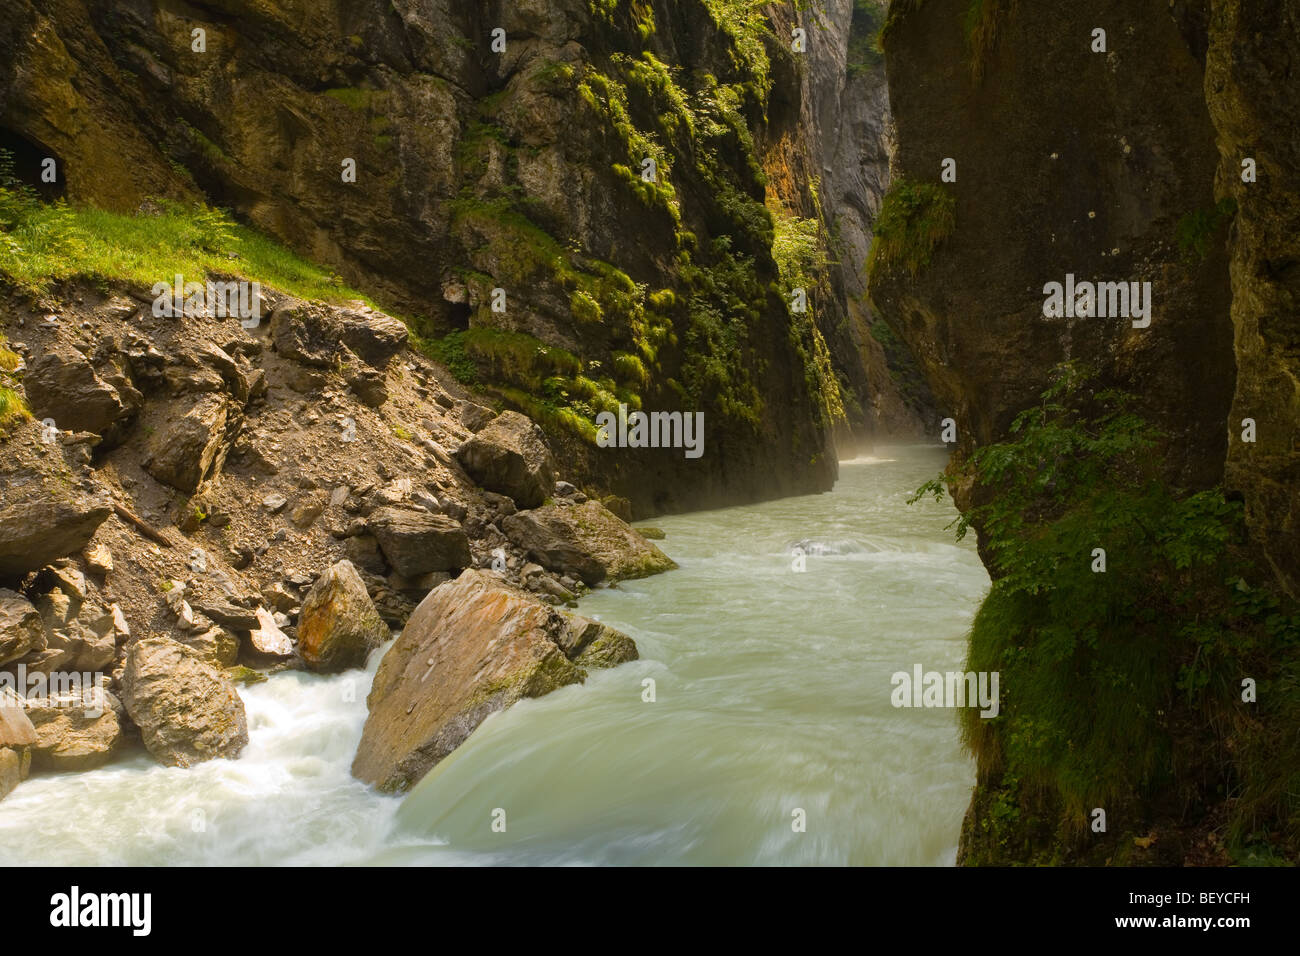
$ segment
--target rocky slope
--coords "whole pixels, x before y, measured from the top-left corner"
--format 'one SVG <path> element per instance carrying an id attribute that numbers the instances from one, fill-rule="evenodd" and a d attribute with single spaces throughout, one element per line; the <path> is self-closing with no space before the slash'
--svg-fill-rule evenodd
<path id="1" fill-rule="evenodd" d="M 1229 496 L 1244 499 L 1253 552 L 1271 567 L 1276 588 L 1297 594 L 1296 439 L 1300 413 L 1296 356 L 1296 235 L 1300 214 L 1294 182 L 1300 159 L 1294 111 L 1300 88 L 1292 65 L 1300 51 L 1300 12 L 1287 0 L 1070 4 L 986 2 L 972 16 L 965 0 L 897 0 L 883 34 L 897 138 L 894 166 L 899 242 L 870 272 L 871 299 L 919 361 L 936 396 L 957 422 L 958 461 L 991 442 L 1005 440 L 1013 416 L 1037 401 L 1057 362 L 1079 359 L 1100 369 L 1103 381 L 1137 395 L 1137 410 L 1170 436 L 1160 451 L 1167 480 L 1186 489 L 1209 488 L 1223 482 Z M 1078 858 L 1077 832 L 1019 833 L 1015 847 L 982 838 L 979 821 L 994 811 L 1003 770 L 981 766 L 981 780 L 963 838 L 963 858 L 991 862 Z M 1067 280 L 1152 282 L 1151 317 L 1046 317 L 1045 284 Z M 1225 806 L 1211 797 L 1208 815 L 1185 794 L 1155 794 L 1144 812 L 1170 827 L 1217 827 Z M 1202 832 L 1171 838 L 1168 859 L 1223 861 L 1200 845 L 1214 842 Z M 1185 744 L 1209 753 L 1218 730 L 1191 731 L 1198 717 L 1190 714 L 1180 730 Z M 984 489 L 967 485 L 954 490 L 963 509 L 983 500 Z M 1106 843 L 1094 859 L 1127 858 L 1131 846 Z M 955 182 L 940 178 L 949 159 L 955 161 Z M 1237 728 L 1264 726 L 1241 715 Z"/>
<path id="2" fill-rule="evenodd" d="M 249 739 L 237 684 L 289 666 L 330 673 L 363 666 L 431 591 L 474 568 L 532 614 L 556 614 L 549 605 L 572 604 L 589 586 L 671 569 L 674 565 L 656 547 L 566 480 L 537 426 L 516 412 L 497 413 L 470 400 L 445 370 L 408 346 L 405 326 L 368 306 L 303 301 L 267 287 L 262 305 L 267 318 L 251 327 L 196 306 L 175 317 L 155 317 L 150 293 L 133 286 L 74 282 L 35 298 L 11 291 L 0 304 L 0 328 L 13 369 L 3 377 L 31 407 L 31 416 L 8 416 L 0 436 L 0 691 L 11 706 L 0 707 L 0 796 L 32 771 L 92 770 L 141 743 L 158 762 L 182 767 L 217 757 L 237 757 Z M 453 655 L 432 690 L 474 696 L 490 680 Z M 571 642 L 574 654 L 595 648 L 582 663 L 608 667 L 636 654 L 585 630 Z M 481 663 L 518 638 L 508 621 L 477 628 L 476 638 L 492 642 Z M 492 668 L 493 680 L 514 675 L 514 660 L 502 652 Z"/>

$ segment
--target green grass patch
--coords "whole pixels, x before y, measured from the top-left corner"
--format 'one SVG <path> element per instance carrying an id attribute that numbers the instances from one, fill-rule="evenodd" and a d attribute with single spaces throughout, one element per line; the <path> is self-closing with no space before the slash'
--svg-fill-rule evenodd
<path id="1" fill-rule="evenodd" d="M 0 156 L 0 272 L 21 290 L 38 295 L 57 282 L 80 277 L 126 282 L 147 286 L 181 275 L 188 281 L 202 281 L 209 273 L 232 274 L 263 283 L 299 297 L 336 302 L 359 299 L 374 305 L 366 296 L 346 286 L 338 276 L 299 257 L 275 241 L 235 222 L 226 212 L 205 206 L 163 205 L 157 215 L 126 215 L 93 208 L 77 208 L 62 202 L 43 204 L 32 190 L 12 181 Z"/>

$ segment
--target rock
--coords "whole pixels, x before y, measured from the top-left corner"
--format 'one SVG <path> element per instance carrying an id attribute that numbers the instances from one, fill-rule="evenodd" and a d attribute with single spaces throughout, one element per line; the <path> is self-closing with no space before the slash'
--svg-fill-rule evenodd
<path id="1" fill-rule="evenodd" d="M 563 647 L 580 650 L 600 637 L 595 632 L 584 646 L 582 638 L 589 630 L 526 592 L 508 585 L 494 573 L 468 569 L 457 579 L 436 589 L 423 600 L 379 666 L 368 700 L 369 714 L 353 767 L 353 774 L 385 791 L 406 790 L 463 741 L 489 715 L 522 698 L 541 696 L 559 687 L 584 681 L 586 673 L 569 659 Z"/>
<path id="2" fill-rule="evenodd" d="M 196 595 L 188 599 L 191 607 L 216 623 L 233 630 L 250 630 L 258 626 L 259 621 L 257 612 L 233 603 L 222 597 L 210 597 Z"/>
<path id="3" fill-rule="evenodd" d="M 102 576 L 111 573 L 113 569 L 113 561 L 111 552 L 105 544 L 95 544 L 85 550 L 84 555 L 87 566 L 92 572 Z"/>
<path id="4" fill-rule="evenodd" d="M 633 529 L 644 538 L 648 540 L 664 540 L 667 534 L 661 529 L 655 527 L 639 526 Z"/>
<path id="5" fill-rule="evenodd" d="M 231 681 L 223 671 L 204 661 L 197 652 L 165 637 L 147 637 L 130 646 L 121 679 L 121 698 L 128 714 L 141 732 L 146 748 L 163 765 L 188 767 L 211 758 L 236 758 L 249 741 L 244 705 Z"/>
<path id="6" fill-rule="evenodd" d="M 377 370 L 384 368 L 395 354 L 405 347 L 408 337 L 407 330 L 401 322 L 383 313 L 372 310 L 366 312 L 291 299 L 280 305 L 271 315 L 270 334 L 277 352 L 300 363 L 320 368 L 333 368 L 346 349 Z"/>
<path id="7" fill-rule="evenodd" d="M 467 535 L 458 522 L 444 515 L 386 506 L 373 511 L 368 520 L 368 526 L 389 565 L 398 573 L 407 578 L 415 578 L 433 571 L 453 571 L 469 566 L 472 560 Z"/>
<path id="8" fill-rule="evenodd" d="M 294 508 L 290 516 L 290 521 L 300 530 L 306 530 L 317 520 L 324 511 L 325 505 L 321 499 L 312 498 L 302 502 Z"/>
<path id="9" fill-rule="evenodd" d="M 260 606 L 255 613 L 256 625 L 249 630 L 249 643 L 252 651 L 261 655 L 279 657 L 287 657 L 293 654 L 293 643 L 282 631 L 269 611 Z"/>
<path id="10" fill-rule="evenodd" d="M 101 378 L 84 355 L 70 347 L 56 346 L 43 354 L 32 363 L 24 379 L 24 388 L 34 416 L 39 421 L 50 417 L 62 431 L 89 432 L 102 436 L 105 449 L 119 444 L 125 435 L 126 427 L 140 407 L 142 397 L 125 378 L 120 379 L 123 391 Z"/>
<path id="11" fill-rule="evenodd" d="M 456 452 L 456 457 L 469 476 L 486 489 L 509 496 L 520 509 L 538 507 L 552 491 L 554 483 L 554 463 L 540 428 L 518 412 L 508 411 L 494 419 Z"/>
<path id="12" fill-rule="evenodd" d="M 274 493 L 264 498 L 261 505 L 273 515 L 284 509 L 288 503 L 287 498 L 277 493 Z"/>
<path id="13" fill-rule="evenodd" d="M 344 550 L 347 557 L 356 567 L 378 574 L 383 573 L 386 567 L 384 558 L 376 538 L 368 534 L 350 536 L 345 540 Z"/>
<path id="14" fill-rule="evenodd" d="M 298 626 L 298 651 L 309 667 L 316 671 L 333 672 L 364 666 L 370 652 L 387 641 L 390 635 L 387 627 L 377 612 L 364 583 L 350 562 L 341 560 L 320 577 L 304 600 Z"/>
<path id="15" fill-rule="evenodd" d="M 380 408 L 388 399 L 389 395 L 384 374 L 376 369 L 361 367 L 353 367 L 345 374 L 345 379 L 353 392 L 364 405 L 371 408 Z"/>
<path id="16" fill-rule="evenodd" d="M 33 605 L 19 593 L 0 588 L 0 665 L 16 660 L 31 652 L 44 650 L 47 646 L 47 633 L 42 617 Z"/>
<path id="17" fill-rule="evenodd" d="M 570 481 L 555 481 L 554 490 L 555 497 L 569 497 L 574 495 L 579 491 Z"/>
<path id="18" fill-rule="evenodd" d="M 7 686 L 0 685 L 0 747 L 19 749 L 33 745 L 37 740 L 35 728 L 25 711 L 24 699 Z"/>
<path id="19" fill-rule="evenodd" d="M 342 325 L 342 343 L 364 361 L 376 369 L 385 369 L 392 357 L 406 347 L 409 337 L 406 326 L 400 321 L 384 313 L 372 310 L 365 312 L 339 309 L 335 312 Z"/>
<path id="20" fill-rule="evenodd" d="M 232 418 L 225 399 L 215 395 L 204 395 L 179 420 L 160 430 L 151 443 L 143 466 L 156 480 L 191 495 L 204 482 L 220 472 L 230 447 L 227 432 Z"/>
<path id="21" fill-rule="evenodd" d="M 237 685 L 250 685 L 264 682 L 269 678 L 261 672 L 243 665 L 233 667 L 227 668 L 226 673 L 233 683 Z"/>
<path id="22" fill-rule="evenodd" d="M 613 581 L 647 576 L 675 568 L 674 562 L 598 502 L 590 501 L 570 507 L 552 505 L 506 517 L 501 524 L 511 542 L 548 570 L 574 574 L 590 587 L 604 580 Z"/>
<path id="23" fill-rule="evenodd" d="M 455 406 L 455 412 L 460 421 L 469 432 L 476 433 L 486 427 L 498 414 L 490 408 L 468 401 L 458 401 Z"/>
<path id="24" fill-rule="evenodd" d="M 110 761 L 121 739 L 122 731 L 118 713 L 121 706 L 114 696 L 97 686 L 83 694 L 64 694 L 38 698 L 30 698 L 25 701 L 26 712 L 35 729 L 36 740 L 32 748 L 32 763 L 37 769 L 55 771 L 82 771 L 96 768 Z"/>
<path id="25" fill-rule="evenodd" d="M 80 552 L 112 512 L 112 506 L 106 501 L 63 490 L 38 499 L 0 505 L 0 578 L 17 577 L 41 568 L 60 558 Z"/>
<path id="26" fill-rule="evenodd" d="M 602 498 L 601 503 L 613 514 L 621 520 L 625 522 L 630 523 L 633 519 L 630 501 L 624 497 L 613 495 Z"/>
<path id="27" fill-rule="evenodd" d="M 204 660 L 223 669 L 233 665 L 238 656 L 239 646 L 239 638 L 222 628 L 214 626 L 197 630 L 187 634 L 179 634 L 176 639 L 180 643 L 198 652 Z"/>
<path id="28" fill-rule="evenodd" d="M 570 626 L 563 643 L 565 651 L 581 667 L 608 668 L 640 658 L 634 641 L 628 635 L 597 621 L 575 614 L 568 614 Z"/>

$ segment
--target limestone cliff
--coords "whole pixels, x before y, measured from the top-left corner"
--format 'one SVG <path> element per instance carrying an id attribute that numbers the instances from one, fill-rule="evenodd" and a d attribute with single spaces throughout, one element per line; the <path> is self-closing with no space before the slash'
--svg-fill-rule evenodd
<path id="1" fill-rule="evenodd" d="M 616 3 L 581 0 L 487 3 L 436 0 L 204 3 L 16 0 L 0 37 L 3 142 L 28 163 L 54 156 L 68 199 L 129 211 L 148 199 L 205 197 L 337 272 L 408 318 L 429 349 L 465 380 L 542 421 L 579 477 L 631 498 L 636 511 L 667 510 L 827 488 L 836 471 L 829 435 L 838 391 L 816 323 L 791 311 L 773 257 L 765 171 L 782 140 L 796 135 L 802 96 L 795 54 L 766 17 L 730 0 Z M 667 450 L 610 452 L 593 447 L 592 416 L 621 403 L 650 410 L 696 408 L 707 412 L 706 455 L 696 462 Z"/>
<path id="2" fill-rule="evenodd" d="M 957 465 L 981 447 L 1008 440 L 1012 419 L 1039 399 L 1056 363 L 1075 359 L 1100 369 L 1103 383 L 1136 395 L 1136 412 L 1168 436 L 1159 452 L 1168 483 L 1189 490 L 1215 487 L 1245 503 L 1248 556 L 1276 580 L 1254 582 L 1296 595 L 1300 548 L 1296 523 L 1300 397 L 1297 384 L 1296 260 L 1300 202 L 1294 184 L 1300 158 L 1296 119 L 1300 13 L 1288 0 L 1093 3 L 941 0 L 894 0 L 882 34 L 897 138 L 892 184 L 876 227 L 888 221 L 891 239 L 872 254 L 871 300 L 917 358 L 939 402 L 957 422 Z M 1146 787 L 1127 820 L 1167 834 L 1160 851 L 1167 862 L 1224 862 L 1221 839 L 1234 802 L 1223 794 L 1252 792 L 1255 783 L 1209 785 L 1213 773 L 1241 781 L 1247 753 L 1271 753 L 1265 764 L 1283 780 L 1296 759 L 1288 698 L 1274 694 L 1272 711 L 1227 708 L 1233 728 L 1185 706 L 1171 679 L 1166 708 L 1147 721 L 1188 753 L 1214 755 L 1200 782 Z M 1023 734 L 1008 741 L 995 726 L 983 734 L 980 779 L 963 834 L 963 860 L 981 862 L 1125 862 L 1137 847 L 1154 846 L 1142 833 L 1079 840 L 1086 828 L 1050 806 L 1056 797 L 1017 791 L 1026 765 Z M 1046 294 L 1050 283 L 1151 282 L 1150 316 L 1087 311 L 1101 296 L 1055 319 Z M 1288 673 L 1286 646 L 1265 643 L 1253 666 Z M 966 483 L 954 489 L 960 508 L 979 508 L 990 490 Z M 992 823 L 1003 810 L 1021 822 L 999 837 Z M 1014 632 L 1007 640 L 1023 651 L 1035 634 Z M 1070 743 L 1084 749 L 1095 741 L 1083 731 Z M 997 619 L 987 603 L 975 628 Z M 1164 625 L 1180 634 L 1177 605 Z M 1239 667 L 1219 676 L 1236 687 Z M 1290 811 L 1275 809 L 1278 834 Z M 1162 666 L 1184 650 L 1162 652 Z M 1149 782 L 1134 770 L 1135 791 Z"/>

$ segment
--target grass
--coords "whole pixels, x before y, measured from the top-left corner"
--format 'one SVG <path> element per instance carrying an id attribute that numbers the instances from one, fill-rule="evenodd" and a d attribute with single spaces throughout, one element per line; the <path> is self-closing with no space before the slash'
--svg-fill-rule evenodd
<path id="1" fill-rule="evenodd" d="M 956 200 L 952 194 L 936 184 L 900 179 L 892 184 L 882 202 L 874 227 L 874 236 L 868 259 L 868 270 L 873 271 L 878 267 L 902 267 L 912 276 L 929 265 L 934 252 L 954 231 L 956 223 Z"/>
<path id="2" fill-rule="evenodd" d="M 201 205 L 164 205 L 154 214 L 126 215 L 93 208 L 77 208 L 64 203 L 44 204 L 31 191 L 8 178 L 4 157 L 0 155 L 0 273 L 22 291 L 38 295 L 59 282 L 80 277 L 148 286 L 182 275 L 188 281 L 201 281 L 209 274 L 235 275 L 261 282 L 300 297 L 334 302 L 361 300 L 375 306 L 366 296 L 346 286 L 336 274 L 306 261 L 268 237 L 233 221 L 226 212 Z"/>
<path id="3" fill-rule="evenodd" d="M 31 419 L 31 412 L 21 394 L 10 388 L 0 386 L 0 435 L 4 434 L 8 428 L 17 423 Z"/>
<path id="4" fill-rule="evenodd" d="M 1175 227 L 1175 238 L 1184 260 L 1190 263 L 1199 262 L 1207 256 L 1216 237 L 1223 226 L 1230 222 L 1238 211 L 1238 205 L 1233 198 L 1225 198 L 1212 207 L 1188 213 L 1181 218 Z"/>

